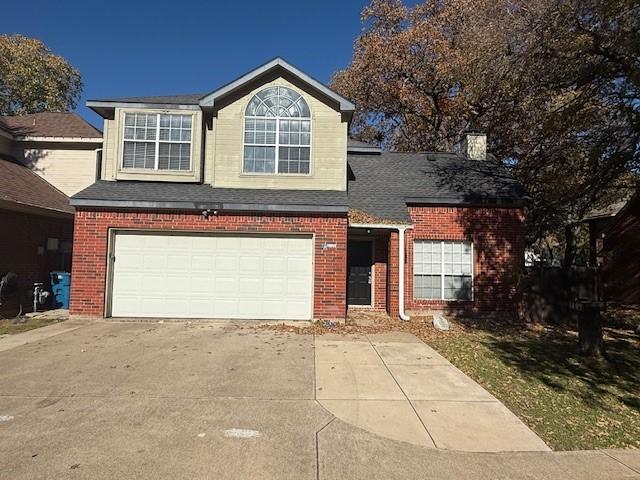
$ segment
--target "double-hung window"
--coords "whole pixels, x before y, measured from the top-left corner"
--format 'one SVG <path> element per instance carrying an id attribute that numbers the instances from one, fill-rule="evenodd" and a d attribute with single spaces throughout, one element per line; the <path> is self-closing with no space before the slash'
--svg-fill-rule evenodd
<path id="1" fill-rule="evenodd" d="M 249 103 L 245 112 L 243 167 L 243 173 L 288 174 L 310 174 L 311 117 L 309 107 L 302 96 L 290 88 L 273 86 L 266 88 L 255 95 Z"/>
<path id="2" fill-rule="evenodd" d="M 453 241 L 433 241 L 415 240 L 414 245 L 413 265 L 414 281 L 414 298 L 419 299 L 452 300 L 471 300 L 473 284 L 473 248 L 471 242 Z"/>
<path id="3" fill-rule="evenodd" d="M 125 113 L 124 120 L 124 134 L 122 168 L 127 169 L 141 169 L 187 171 L 191 170 L 192 119 L 192 115 L 149 113 Z"/>

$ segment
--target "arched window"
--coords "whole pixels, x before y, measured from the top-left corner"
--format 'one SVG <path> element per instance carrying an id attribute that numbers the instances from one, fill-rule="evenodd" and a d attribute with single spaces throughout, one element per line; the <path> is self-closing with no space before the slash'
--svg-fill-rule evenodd
<path id="1" fill-rule="evenodd" d="M 248 173 L 308 174 L 310 169 L 310 149 L 311 119 L 309 107 L 302 96 L 290 88 L 275 86 L 266 88 L 255 95 L 246 108 L 245 115 L 243 172 Z"/>

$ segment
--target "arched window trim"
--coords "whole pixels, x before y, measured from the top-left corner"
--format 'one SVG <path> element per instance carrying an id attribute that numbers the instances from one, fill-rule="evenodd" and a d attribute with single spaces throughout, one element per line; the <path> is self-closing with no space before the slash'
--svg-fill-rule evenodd
<path id="1" fill-rule="evenodd" d="M 263 88 L 252 96 L 244 110 L 243 125 L 243 153 L 242 170 L 243 174 L 307 176 L 311 174 L 311 152 L 312 120 L 311 112 L 307 102 L 301 94 L 291 88 L 284 86 L 275 85 Z M 280 102 L 281 93 L 284 89 L 291 93 L 284 98 L 293 99 L 292 104 L 284 107 Z M 277 100 L 270 105 L 268 101 L 273 95 L 261 98 L 261 94 L 277 88 Z M 296 104 L 296 115 L 289 115 L 284 109 Z M 264 114 L 258 115 L 248 113 L 253 105 L 253 113 L 263 106 Z M 274 108 L 280 110 L 274 113 Z"/>

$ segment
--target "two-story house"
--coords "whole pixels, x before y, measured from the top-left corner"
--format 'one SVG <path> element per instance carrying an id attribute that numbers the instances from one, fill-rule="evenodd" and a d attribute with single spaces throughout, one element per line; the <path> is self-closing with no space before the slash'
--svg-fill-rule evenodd
<path id="1" fill-rule="evenodd" d="M 96 181 L 96 169 L 100 159 L 100 151 L 102 147 L 102 133 L 77 114 L 72 112 L 43 112 L 34 114 L 7 116 L 0 116 L 0 156 L 13 159 L 24 165 L 69 197 L 92 184 Z"/>
<path id="2" fill-rule="evenodd" d="M 0 238 L 0 280 L 10 272 L 17 275 L 18 290 L 9 299 L 5 288 L 0 295 L 0 315 L 13 316 L 19 311 L 21 302 L 25 311 L 31 303 L 26 293 L 32 290 L 34 282 L 48 282 L 51 270 L 70 270 L 74 209 L 69 205 L 69 196 L 96 182 L 96 170 L 102 143 L 102 133 L 75 113 L 44 112 L 28 115 L 0 116 L 0 224 L 2 234 Z"/>
<path id="3" fill-rule="evenodd" d="M 118 317 L 235 318 L 248 319 L 343 319 L 350 307 L 380 309 L 406 319 L 409 312 L 433 309 L 488 311 L 513 309 L 524 245 L 522 191 L 486 154 L 486 137 L 470 132 L 460 153 L 391 153 L 348 139 L 349 123 L 355 108 L 351 102 L 278 57 L 208 94 L 92 100 L 86 104 L 104 118 L 104 148 L 100 180 L 71 198 L 75 211 L 71 315 Z"/>

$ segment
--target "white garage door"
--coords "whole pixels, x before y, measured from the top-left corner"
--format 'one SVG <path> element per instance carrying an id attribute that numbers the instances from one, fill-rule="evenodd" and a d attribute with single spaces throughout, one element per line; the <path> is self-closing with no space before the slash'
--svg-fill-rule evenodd
<path id="1" fill-rule="evenodd" d="M 118 233 L 115 237 L 111 312 L 112 316 L 125 317 L 237 318 L 242 319 L 312 319 L 313 240 L 308 236 L 219 235 L 213 236 L 193 235 L 145 234 Z"/>

